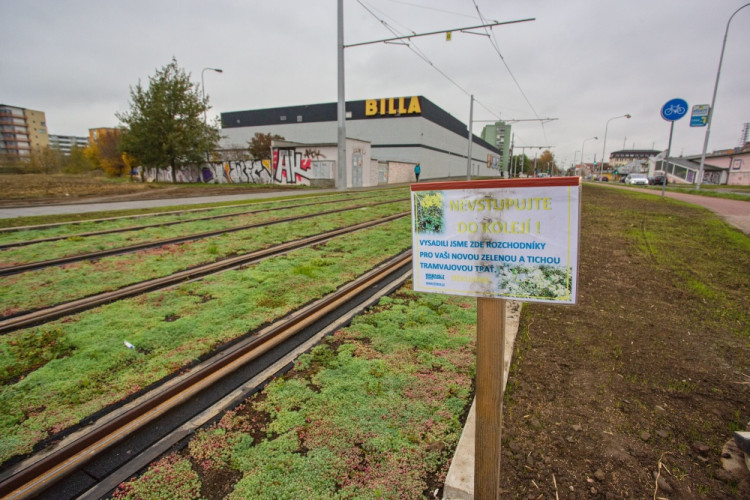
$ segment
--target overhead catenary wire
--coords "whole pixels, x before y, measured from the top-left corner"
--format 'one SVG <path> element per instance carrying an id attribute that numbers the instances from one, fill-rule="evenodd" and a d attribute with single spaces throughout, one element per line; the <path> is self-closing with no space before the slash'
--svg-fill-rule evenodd
<path id="1" fill-rule="evenodd" d="M 526 102 L 537 120 L 539 118 L 545 143 L 549 143 L 546 136 L 546 131 L 544 125 L 544 121 L 542 121 L 527 95 L 521 86 L 501 52 L 497 40 L 493 31 L 485 28 L 491 45 L 495 51 L 508 72 L 508 73 Z M 472 0 L 478 16 L 480 20 L 484 23 L 486 19 L 481 12 L 477 4 L 476 0 Z"/>
<path id="2" fill-rule="evenodd" d="M 376 8 L 365 4 L 362 0 L 356 0 L 364 9 L 397 38 L 402 38 L 416 36 L 416 32 L 408 28 L 402 24 L 383 13 L 380 16 L 375 13 Z M 386 43 L 398 44 L 406 46 L 411 51 L 467 96 L 471 96 L 473 94 L 461 85 L 444 71 L 438 67 L 430 59 L 410 38 L 408 42 L 400 41 L 391 41 Z M 474 97 L 474 101 L 476 102 L 491 114 L 499 119 L 500 114 L 495 112 L 487 105 L 480 100 Z M 407 35 L 401 33 L 384 19 L 386 17 L 392 19 L 394 23 L 401 26 L 411 34 Z"/>

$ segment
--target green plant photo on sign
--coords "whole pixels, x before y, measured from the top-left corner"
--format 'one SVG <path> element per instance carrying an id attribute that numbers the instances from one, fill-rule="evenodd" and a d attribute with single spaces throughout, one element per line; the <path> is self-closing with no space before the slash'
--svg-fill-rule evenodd
<path id="1" fill-rule="evenodd" d="M 530 266 L 511 264 L 496 265 L 497 285 L 498 291 L 507 297 L 522 298 L 533 297 L 553 300 L 558 299 L 570 299 L 572 284 L 570 273 L 565 267 L 544 265 L 540 266 Z"/>
<path id="2" fill-rule="evenodd" d="M 415 229 L 417 233 L 432 233 L 439 234 L 443 233 L 445 227 L 444 204 L 444 199 L 442 191 L 424 191 L 414 193 L 415 216 Z"/>

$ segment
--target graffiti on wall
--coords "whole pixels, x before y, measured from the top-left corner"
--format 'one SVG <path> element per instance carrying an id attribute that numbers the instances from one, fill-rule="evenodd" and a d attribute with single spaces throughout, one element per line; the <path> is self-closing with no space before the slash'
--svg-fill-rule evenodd
<path id="1" fill-rule="evenodd" d="M 273 150 L 274 183 L 283 184 L 298 184 L 309 185 L 310 181 L 311 167 L 312 161 L 309 157 L 305 158 L 293 148 L 279 148 Z"/>
<path id="2" fill-rule="evenodd" d="M 274 149 L 272 160 L 236 160 L 206 163 L 201 165 L 192 165 L 179 168 L 175 174 L 176 183 L 242 183 L 311 185 L 311 179 L 332 179 L 333 161 L 318 159 L 326 157 L 320 151 L 308 148 L 302 153 L 292 147 Z M 148 182 L 172 182 L 172 167 L 160 169 L 153 168 L 143 169 L 139 167 L 133 173 L 138 179 Z"/>
<path id="3" fill-rule="evenodd" d="M 175 178 L 177 183 L 246 183 L 271 184 L 270 162 L 266 160 L 240 161 L 213 162 L 201 165 L 193 165 L 181 167 L 176 171 Z M 172 182 L 172 171 L 171 166 L 163 169 L 150 168 L 136 171 L 136 176 L 147 182 Z"/>

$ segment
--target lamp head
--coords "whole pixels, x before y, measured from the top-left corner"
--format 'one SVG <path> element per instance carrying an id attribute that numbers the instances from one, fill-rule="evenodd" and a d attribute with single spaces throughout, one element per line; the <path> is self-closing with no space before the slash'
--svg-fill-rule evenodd
<path id="1" fill-rule="evenodd" d="M 632 115 L 628 114 L 623 115 L 628 119 L 632 117 L 630 116 Z"/>

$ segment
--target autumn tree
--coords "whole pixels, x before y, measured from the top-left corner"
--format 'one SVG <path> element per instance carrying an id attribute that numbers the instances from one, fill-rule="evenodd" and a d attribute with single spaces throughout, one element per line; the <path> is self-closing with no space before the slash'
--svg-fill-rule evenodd
<path id="1" fill-rule="evenodd" d="M 557 174 L 557 167 L 554 156 L 549 149 L 543 151 L 537 161 L 537 172 L 546 172 L 552 175 Z"/>
<path id="2" fill-rule="evenodd" d="M 62 165 L 62 155 L 59 151 L 48 146 L 42 148 L 32 150 L 29 156 L 29 162 L 28 171 L 37 172 L 48 174 L 59 172 Z"/>
<path id="3" fill-rule="evenodd" d="M 271 144 L 272 140 L 284 140 L 284 137 L 277 134 L 271 135 L 272 134 L 255 133 L 254 137 L 248 143 L 251 156 L 256 160 L 262 160 L 271 159 Z"/>
<path id="4" fill-rule="evenodd" d="M 128 173 L 129 168 L 124 158 L 125 154 L 121 152 L 121 143 L 122 131 L 119 129 L 97 129 L 93 135 L 90 143 L 85 150 L 85 154 L 90 161 L 98 168 L 104 171 L 107 176 L 114 177 L 120 177 Z"/>
<path id="5" fill-rule="evenodd" d="M 78 174 L 90 172 L 97 168 L 96 164 L 90 160 L 86 153 L 86 149 L 75 146 L 72 147 L 68 156 L 64 159 L 62 168 L 63 172 L 71 174 Z"/>
<path id="6" fill-rule="evenodd" d="M 149 78 L 148 89 L 140 83 L 130 89 L 130 111 L 115 114 L 126 127 L 122 139 L 121 150 L 137 160 L 143 167 L 160 169 L 171 167 L 172 181 L 176 182 L 176 170 L 185 165 L 204 162 L 207 153 L 218 145 L 220 134 L 216 128 L 207 124 L 203 120 L 204 113 L 209 109 L 208 98 L 202 99 L 199 84 L 191 82 L 189 74 L 179 67 L 174 57 L 171 62 L 156 72 L 154 76 Z"/>

